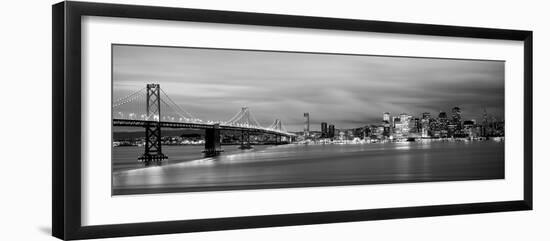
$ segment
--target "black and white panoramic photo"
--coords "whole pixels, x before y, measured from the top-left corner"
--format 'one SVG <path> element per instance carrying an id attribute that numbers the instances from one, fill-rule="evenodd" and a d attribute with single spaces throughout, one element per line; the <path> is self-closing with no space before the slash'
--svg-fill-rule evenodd
<path id="1" fill-rule="evenodd" d="M 503 179 L 505 136 L 504 103 L 505 62 L 498 60 L 479 60 L 318 53 L 129 45 L 113 44 L 112 50 L 112 195 L 203 191 L 380 184 Z"/>

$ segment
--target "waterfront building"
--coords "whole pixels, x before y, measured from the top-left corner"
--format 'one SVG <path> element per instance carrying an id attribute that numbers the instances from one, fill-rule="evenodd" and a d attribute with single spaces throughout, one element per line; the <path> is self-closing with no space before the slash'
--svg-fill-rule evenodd
<path id="1" fill-rule="evenodd" d="M 504 121 L 495 121 L 494 124 L 494 136 L 504 136 L 505 132 L 505 125 Z"/>
<path id="2" fill-rule="evenodd" d="M 428 120 L 430 119 L 430 113 L 429 112 L 426 112 L 422 113 L 422 119 L 425 120 L 423 119 Z"/>
<path id="3" fill-rule="evenodd" d="M 412 118 L 410 118 L 408 126 L 409 128 L 409 133 L 421 133 L 422 127 L 420 118 L 416 117 Z"/>
<path id="4" fill-rule="evenodd" d="M 340 129 L 338 133 L 339 135 L 339 140 L 345 140 L 345 131 L 341 130 Z"/>
<path id="5" fill-rule="evenodd" d="M 309 132 L 309 137 L 315 140 L 320 138 L 324 138 L 322 136 L 322 133 L 318 131 L 313 131 L 313 130 Z"/>
<path id="6" fill-rule="evenodd" d="M 476 134 L 475 121 L 471 120 L 465 120 L 463 123 L 463 131 L 466 137 L 473 138 L 477 137 Z"/>
<path id="7" fill-rule="evenodd" d="M 458 128 L 458 126 L 453 122 L 449 122 L 446 127 L 446 128 L 448 135 L 447 137 L 452 137 L 460 134 Z"/>
<path id="8" fill-rule="evenodd" d="M 353 136 L 356 138 L 364 139 L 366 137 L 366 133 L 365 128 L 361 127 L 357 128 L 354 128 L 353 131 Z"/>
<path id="9" fill-rule="evenodd" d="M 346 140 L 350 140 L 354 139 L 355 135 L 354 137 L 354 131 L 351 129 L 349 129 L 345 131 Z"/>
<path id="10" fill-rule="evenodd" d="M 384 134 L 384 126 L 382 125 L 372 125 L 369 127 L 370 131 L 369 129 L 370 134 L 370 138 L 373 139 L 381 140 L 385 139 Z"/>
<path id="11" fill-rule="evenodd" d="M 370 126 L 364 126 L 363 128 L 364 134 L 365 135 L 363 135 L 365 140 L 368 139 L 371 135 L 372 134 Z"/>

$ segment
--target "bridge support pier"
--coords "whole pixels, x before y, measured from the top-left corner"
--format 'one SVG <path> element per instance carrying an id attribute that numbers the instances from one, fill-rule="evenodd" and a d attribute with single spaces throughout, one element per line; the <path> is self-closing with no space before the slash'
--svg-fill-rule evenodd
<path id="1" fill-rule="evenodd" d="M 219 124 L 215 124 L 212 129 L 206 129 L 205 132 L 205 150 L 202 152 L 207 156 L 216 156 L 220 154 L 223 150 L 221 147 L 220 129 Z"/>
<path id="2" fill-rule="evenodd" d="M 157 123 L 148 123 L 145 127 L 145 135 L 146 133 L 145 142 L 145 153 L 141 156 L 137 158 L 147 164 L 153 162 L 159 162 L 163 160 L 169 158 L 162 153 L 161 134 L 161 130 L 160 125 L 157 121 Z"/>
<path id="3" fill-rule="evenodd" d="M 242 149 L 249 149 L 251 148 L 250 141 L 250 136 L 249 132 L 245 131 L 241 131 L 241 144 L 239 148 Z"/>

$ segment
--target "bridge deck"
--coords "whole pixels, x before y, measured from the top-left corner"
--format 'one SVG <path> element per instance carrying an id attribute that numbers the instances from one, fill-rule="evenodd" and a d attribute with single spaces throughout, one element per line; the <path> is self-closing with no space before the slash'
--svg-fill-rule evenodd
<path id="1" fill-rule="evenodd" d="M 154 121 L 140 120 L 118 119 L 113 119 L 113 126 L 143 127 L 150 125 L 154 123 L 160 123 L 161 128 L 166 128 L 183 129 L 187 128 L 194 129 L 214 129 L 214 124 L 195 123 L 179 122 Z M 250 127 L 239 127 L 220 124 L 219 126 L 219 130 L 245 131 L 249 132 L 271 134 L 289 136 L 293 136 L 294 134 L 263 129 Z"/>

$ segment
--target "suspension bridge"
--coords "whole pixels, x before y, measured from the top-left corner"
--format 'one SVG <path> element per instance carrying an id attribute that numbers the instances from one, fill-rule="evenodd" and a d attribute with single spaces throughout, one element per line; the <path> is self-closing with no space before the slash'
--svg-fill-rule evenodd
<path id="1" fill-rule="evenodd" d="M 242 107 L 240 111 L 227 121 L 221 121 L 203 120 L 194 116 L 179 105 L 175 103 L 165 91 L 161 89 L 159 84 L 147 84 L 146 87 L 113 101 L 112 107 L 113 113 L 113 126 L 140 127 L 145 128 L 145 135 L 144 152 L 138 159 L 147 163 L 161 161 L 168 158 L 162 151 L 162 134 L 161 130 L 165 128 L 178 129 L 201 129 L 205 130 L 204 152 L 206 156 L 215 156 L 222 152 L 220 135 L 222 131 L 229 131 L 240 132 L 240 139 L 241 149 L 249 148 L 251 144 L 250 139 L 250 134 L 272 135 L 275 139 L 277 144 L 283 144 L 283 137 L 287 143 L 291 143 L 296 134 L 289 133 L 279 119 L 275 119 L 273 123 L 267 127 L 262 127 L 251 112 L 248 107 Z"/>

